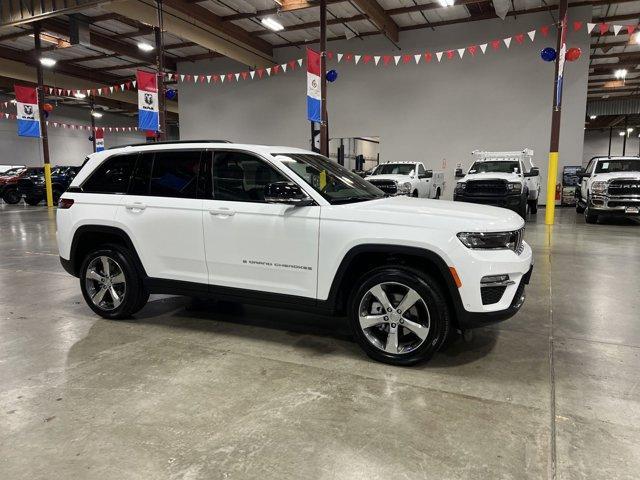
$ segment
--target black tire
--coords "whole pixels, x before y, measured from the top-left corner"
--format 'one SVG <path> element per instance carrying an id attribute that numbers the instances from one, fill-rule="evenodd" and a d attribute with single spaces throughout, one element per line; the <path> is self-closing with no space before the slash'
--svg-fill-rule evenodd
<path id="1" fill-rule="evenodd" d="M 16 204 L 20 202 L 21 198 L 21 196 L 18 191 L 17 188 L 13 187 L 13 188 L 10 187 L 5 189 L 2 196 L 3 201 L 8 204 Z"/>
<path id="2" fill-rule="evenodd" d="M 436 199 L 440 199 L 441 193 L 441 191 L 439 187 L 436 192 L 435 200 Z"/>
<path id="3" fill-rule="evenodd" d="M 428 359 L 439 349 L 446 339 L 451 328 L 450 313 L 439 283 L 430 275 L 408 267 L 385 266 L 373 270 L 362 276 L 351 293 L 348 306 L 349 322 L 355 339 L 369 357 L 375 360 L 393 365 L 408 366 Z M 362 328 L 360 321 L 361 308 L 367 310 L 377 308 L 376 313 L 384 320 L 374 326 Z M 404 288 L 413 290 L 421 299 L 412 304 L 407 313 L 395 310 L 402 302 Z M 382 284 L 392 309 L 388 314 L 382 310 L 382 301 L 376 307 L 377 298 L 369 291 Z M 396 353 L 386 351 L 389 339 L 389 333 L 393 327 L 397 334 Z M 413 323 L 424 336 L 417 336 L 409 326 L 409 315 Z M 398 353 L 401 340 L 408 343 L 402 347 L 407 351 Z M 381 340 L 385 340 L 384 348 Z M 428 330 L 423 329 L 428 325 Z"/>
<path id="4" fill-rule="evenodd" d="M 124 319 L 130 317 L 144 307 L 148 299 L 149 293 L 144 287 L 143 280 L 135 266 L 135 262 L 131 253 L 125 248 L 114 245 L 106 245 L 89 253 L 84 259 L 80 271 L 80 285 L 83 296 L 87 304 L 96 314 L 108 319 Z M 116 302 L 108 287 L 97 303 L 91 298 L 103 287 L 100 281 L 87 279 L 87 270 L 95 265 L 101 270 L 97 273 L 105 278 L 105 270 L 101 267 L 103 257 L 108 258 L 109 269 L 117 272 L 121 271 L 124 277 L 124 287 L 120 282 L 106 285 L 117 286 L 115 294 L 120 298 L 120 304 Z"/>
<path id="5" fill-rule="evenodd" d="M 38 196 L 26 196 L 25 199 L 25 201 L 28 205 L 33 206 L 37 206 L 43 199 L 42 197 Z"/>
<path id="6" fill-rule="evenodd" d="M 521 204 L 518 208 L 517 212 L 522 218 L 526 220 L 527 216 L 527 202 L 525 201 L 526 202 L 521 202 Z"/>
<path id="7" fill-rule="evenodd" d="M 412 197 L 417 198 L 419 195 L 417 190 L 414 190 L 413 194 L 412 192 Z"/>
<path id="8" fill-rule="evenodd" d="M 529 208 L 529 212 L 533 215 L 537 214 L 538 206 L 538 200 L 536 199 L 534 200 L 529 200 L 529 204 L 528 202 Z"/>
<path id="9" fill-rule="evenodd" d="M 590 203 L 590 199 L 587 195 L 586 206 L 584 210 L 584 214 L 585 222 L 589 224 L 596 224 L 598 220 L 598 214 L 595 214 L 591 212 Z"/>
<path id="10" fill-rule="evenodd" d="M 576 213 L 580 214 L 584 213 L 585 209 L 586 208 L 579 203 L 576 203 Z"/>

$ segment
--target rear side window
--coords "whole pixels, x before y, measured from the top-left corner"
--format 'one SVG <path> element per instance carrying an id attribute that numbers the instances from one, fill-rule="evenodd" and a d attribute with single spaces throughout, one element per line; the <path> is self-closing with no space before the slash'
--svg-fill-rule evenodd
<path id="1" fill-rule="evenodd" d="M 201 151 L 193 150 L 172 150 L 168 151 L 141 153 L 134 169 L 128 194 L 133 195 L 141 195 L 184 198 L 197 198 Z"/>
<path id="2" fill-rule="evenodd" d="M 82 190 L 89 193 L 111 193 L 118 194 L 127 192 L 132 171 L 136 162 L 137 154 L 132 154 L 128 155 L 120 155 L 109 158 L 100 166 L 99 166 L 83 185 Z"/>

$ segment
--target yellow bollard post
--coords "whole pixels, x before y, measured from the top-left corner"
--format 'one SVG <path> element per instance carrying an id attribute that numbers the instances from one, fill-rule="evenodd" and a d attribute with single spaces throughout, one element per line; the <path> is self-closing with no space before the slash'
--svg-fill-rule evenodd
<path id="1" fill-rule="evenodd" d="M 46 202 L 48 207 L 53 207 L 53 197 L 51 177 L 51 167 L 50 163 L 45 163 L 44 166 L 45 188 L 46 190 Z"/>
<path id="2" fill-rule="evenodd" d="M 558 152 L 550 152 L 549 157 L 547 177 L 547 190 L 546 197 L 545 220 L 545 224 L 550 225 L 554 225 L 555 207 L 555 198 L 557 177 L 558 159 Z"/>

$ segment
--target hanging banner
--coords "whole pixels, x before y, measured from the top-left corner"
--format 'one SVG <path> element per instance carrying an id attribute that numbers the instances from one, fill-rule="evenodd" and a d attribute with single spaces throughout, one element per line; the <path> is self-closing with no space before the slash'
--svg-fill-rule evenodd
<path id="1" fill-rule="evenodd" d="M 320 53 L 319 53 L 307 48 L 307 110 L 308 120 L 314 122 L 321 122 L 321 102 L 320 67 Z"/>
<path id="2" fill-rule="evenodd" d="M 139 123 L 139 128 L 143 130 L 159 131 L 159 118 L 158 99 L 157 78 L 155 73 L 151 73 L 138 70 L 136 74 L 138 89 Z"/>
<path id="3" fill-rule="evenodd" d="M 39 114 L 37 88 L 15 85 L 14 87 L 16 102 L 18 126 L 18 135 L 28 137 L 40 137 L 40 116 Z"/>
<path id="4" fill-rule="evenodd" d="M 96 128 L 95 131 L 95 142 L 96 152 L 99 152 L 104 150 L 104 130 L 101 128 Z"/>
<path id="5" fill-rule="evenodd" d="M 561 37 L 560 48 L 558 54 L 558 73 L 556 85 L 556 105 L 560 106 L 562 102 L 563 80 L 563 74 L 565 61 L 566 51 L 567 51 L 566 44 L 567 16 L 566 13 L 564 17 L 561 21 Z"/>

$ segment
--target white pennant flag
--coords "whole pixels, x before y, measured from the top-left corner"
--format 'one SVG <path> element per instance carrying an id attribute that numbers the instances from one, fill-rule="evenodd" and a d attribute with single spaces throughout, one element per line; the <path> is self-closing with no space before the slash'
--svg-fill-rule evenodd
<path id="1" fill-rule="evenodd" d="M 422 57 L 422 54 L 415 54 L 414 57 L 416 64 L 420 64 L 419 63 Z"/>
<path id="2" fill-rule="evenodd" d="M 587 30 L 590 35 L 596 25 L 595 23 L 587 23 Z"/>
<path id="3" fill-rule="evenodd" d="M 269 68 L 266 68 L 267 75 L 270 76 L 271 74 L 271 67 L 267 67 Z"/>
<path id="4" fill-rule="evenodd" d="M 226 74 L 221 74 L 219 78 L 220 78 L 221 83 L 224 83 L 225 77 L 226 79 Z"/>
<path id="5" fill-rule="evenodd" d="M 443 54 L 443 52 L 437 52 L 436 55 L 438 62 L 440 62 L 442 58 Z"/>
<path id="6" fill-rule="evenodd" d="M 337 53 L 337 60 L 339 64 L 341 60 L 343 56 L 343 54 L 341 53 Z"/>
<path id="7" fill-rule="evenodd" d="M 395 65 L 397 66 L 401 58 L 401 56 L 399 55 L 395 56 L 394 57 Z"/>
<path id="8" fill-rule="evenodd" d="M 211 79 L 212 77 L 211 75 L 207 75 L 206 78 L 207 78 L 207 82 L 210 83 L 211 83 Z"/>
<path id="9" fill-rule="evenodd" d="M 135 89 L 137 82 L 136 80 L 135 80 L 131 82 L 133 83 L 132 84 Z"/>
<path id="10" fill-rule="evenodd" d="M 287 63 L 283 63 L 282 65 L 281 63 L 281 67 L 283 71 L 283 73 L 286 73 L 287 67 Z"/>
<path id="11" fill-rule="evenodd" d="M 457 50 L 460 57 L 462 60 L 465 50 L 465 48 L 460 48 Z"/>
<path id="12" fill-rule="evenodd" d="M 618 34 L 622 28 L 622 25 L 614 25 L 613 27 L 614 35 L 618 35 Z"/>
<path id="13" fill-rule="evenodd" d="M 357 65 L 360 59 L 361 59 L 361 55 L 355 55 L 354 57 L 354 61 L 356 65 Z"/>
<path id="14" fill-rule="evenodd" d="M 536 32 L 535 30 L 531 30 L 533 31 L 529 31 L 528 34 L 529 37 L 532 42 L 534 41 Z"/>
<path id="15" fill-rule="evenodd" d="M 186 75 L 182 74 L 180 76 L 180 81 L 183 82 L 184 82 L 185 76 Z"/>
<path id="16" fill-rule="evenodd" d="M 379 56 L 374 56 L 374 61 L 376 66 L 377 66 L 379 62 L 381 57 Z"/>
<path id="17" fill-rule="evenodd" d="M 249 72 L 250 74 L 251 79 L 254 79 L 255 73 L 255 72 L 256 71 L 252 70 Z"/>
<path id="18" fill-rule="evenodd" d="M 194 75 L 193 78 L 193 82 L 196 83 L 199 81 L 200 77 L 199 75 Z"/>
<path id="19" fill-rule="evenodd" d="M 123 83 L 120 85 L 121 91 L 124 91 L 125 87 L 125 84 Z M 171 80 L 170 78 L 169 80 Z"/>
<path id="20" fill-rule="evenodd" d="M 303 63 L 303 58 L 299 58 L 297 61 L 298 65 L 301 67 Z"/>
<path id="21" fill-rule="evenodd" d="M 503 40 L 507 48 L 509 48 L 511 41 L 511 37 L 510 37 L 503 39 Z"/>
<path id="22" fill-rule="evenodd" d="M 236 82 L 237 81 L 239 81 L 240 73 L 235 73 Z"/>
<path id="23" fill-rule="evenodd" d="M 114 92 L 114 88 L 115 87 L 111 86 L 108 88 L 110 89 L 110 93 L 113 93 Z"/>
<path id="24" fill-rule="evenodd" d="M 486 43 L 480 45 L 480 48 L 483 54 L 485 54 L 488 44 Z"/>

